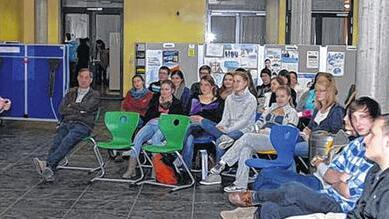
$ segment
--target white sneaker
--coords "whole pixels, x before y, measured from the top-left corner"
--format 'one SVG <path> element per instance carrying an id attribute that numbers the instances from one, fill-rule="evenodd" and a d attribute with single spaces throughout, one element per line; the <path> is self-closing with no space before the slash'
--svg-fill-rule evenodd
<path id="1" fill-rule="evenodd" d="M 227 135 L 222 135 L 221 137 L 220 135 L 219 142 L 220 142 L 218 146 L 219 148 L 224 149 L 228 148 L 228 147 L 232 146 L 235 140 L 230 137 Z"/>
<path id="2" fill-rule="evenodd" d="M 239 207 L 235 209 L 230 211 L 222 211 L 220 214 L 220 216 L 224 219 L 254 219 L 255 217 L 255 212 L 257 211 L 257 207 Z"/>
<path id="3" fill-rule="evenodd" d="M 242 192 L 246 191 L 246 188 L 242 188 L 235 185 L 231 185 L 231 186 L 224 187 L 224 191 L 228 193 L 237 192 Z"/>
<path id="4" fill-rule="evenodd" d="M 217 174 L 211 174 L 209 175 L 208 175 L 206 179 L 201 181 L 200 180 L 200 184 L 205 185 L 214 185 L 221 184 L 221 176 Z"/>

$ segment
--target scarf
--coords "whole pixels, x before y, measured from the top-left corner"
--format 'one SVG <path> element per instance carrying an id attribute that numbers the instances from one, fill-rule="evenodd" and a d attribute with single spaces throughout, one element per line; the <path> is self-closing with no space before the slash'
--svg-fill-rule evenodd
<path id="1" fill-rule="evenodd" d="M 159 101 L 159 107 L 165 110 L 169 109 L 171 107 L 173 100 L 173 98 L 172 97 L 168 99 L 163 99 L 162 96 L 160 96 Z"/>
<path id="2" fill-rule="evenodd" d="M 178 88 L 177 87 L 174 93 L 174 96 L 179 100 L 181 100 L 181 98 L 185 88 L 185 84 L 183 83 L 182 82 Z"/>
<path id="3" fill-rule="evenodd" d="M 149 91 L 148 89 L 144 88 L 138 90 L 134 88 L 133 87 L 130 91 L 131 96 L 135 99 L 140 99 L 144 97 Z"/>

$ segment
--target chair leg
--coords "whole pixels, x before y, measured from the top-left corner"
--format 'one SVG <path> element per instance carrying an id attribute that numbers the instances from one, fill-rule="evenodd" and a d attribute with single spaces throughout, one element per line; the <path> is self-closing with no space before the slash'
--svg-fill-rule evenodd
<path id="1" fill-rule="evenodd" d="M 191 182 L 188 184 L 179 186 L 175 185 L 171 185 L 157 182 L 155 179 L 147 180 L 142 181 L 138 183 L 138 185 L 145 184 L 157 185 L 167 187 L 172 188 L 171 191 L 172 192 L 183 189 L 188 188 L 194 185 L 195 181 L 194 177 L 185 163 L 180 153 L 176 151 L 175 153 L 183 164 L 185 170 L 189 175 L 191 179 Z M 148 159 L 150 159 L 147 154 Z"/>
<path id="2" fill-rule="evenodd" d="M 94 168 L 92 167 L 87 167 L 73 166 L 69 166 L 69 161 L 67 157 L 65 157 L 64 160 L 63 164 L 62 164 L 58 166 L 57 165 L 57 169 L 74 170 L 78 170 L 85 171 L 94 172 L 100 169 L 101 167 L 99 160 L 98 159 L 99 166 Z M 88 142 L 89 141 L 92 143 L 94 148 L 97 146 L 96 141 L 92 138 L 88 138 Z"/>
<path id="3" fill-rule="evenodd" d="M 104 178 L 105 172 L 104 165 L 101 154 L 97 146 L 93 148 L 94 149 L 96 156 L 99 161 L 101 169 L 101 171 L 100 175 L 97 176 L 90 180 L 91 182 L 98 181 L 120 182 L 134 184 L 138 182 L 144 178 L 144 172 L 140 161 L 138 156 L 137 158 L 137 163 L 140 169 L 140 174 L 141 174 L 139 178 L 133 180 L 131 179 L 127 179 L 109 178 Z M 132 147 L 131 150 L 133 150 Z"/>

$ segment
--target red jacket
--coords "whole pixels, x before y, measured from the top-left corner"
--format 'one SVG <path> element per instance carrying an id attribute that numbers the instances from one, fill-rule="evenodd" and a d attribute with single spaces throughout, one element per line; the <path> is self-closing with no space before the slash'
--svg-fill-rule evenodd
<path id="1" fill-rule="evenodd" d="M 137 112 L 143 117 L 144 117 L 148 108 L 149 103 L 153 96 L 153 94 L 152 92 L 148 92 L 143 98 L 139 99 L 135 99 L 131 96 L 130 92 L 128 92 L 125 98 L 122 102 L 122 108 L 124 111 Z"/>

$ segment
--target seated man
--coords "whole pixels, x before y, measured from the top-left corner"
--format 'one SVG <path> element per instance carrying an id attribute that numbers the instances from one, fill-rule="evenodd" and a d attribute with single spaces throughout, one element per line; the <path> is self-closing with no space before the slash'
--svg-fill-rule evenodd
<path id="1" fill-rule="evenodd" d="M 90 87 L 93 78 L 93 74 L 89 69 L 83 68 L 78 73 L 77 79 L 79 86 L 75 88 L 70 89 L 61 102 L 59 111 L 62 117 L 60 125 L 57 129 L 57 133 L 54 139 L 53 145 L 49 151 L 47 161 L 42 161 L 37 158 L 32 159 L 38 173 L 42 176 L 45 181 L 54 181 L 54 172 L 60 161 L 72 150 L 75 145 L 85 137 L 89 136 L 94 126 L 94 122 L 100 101 L 100 94 Z"/>
<path id="2" fill-rule="evenodd" d="M 308 176 L 296 176 L 290 177 L 292 174 L 280 174 L 283 179 L 280 187 L 276 189 L 261 189 L 260 191 L 252 193 L 238 193 L 230 195 L 230 200 L 235 203 L 241 203 L 243 196 L 247 199 L 260 202 L 262 207 L 259 211 L 261 218 L 283 218 L 289 216 L 313 213 L 341 212 L 346 213 L 352 210 L 355 206 L 363 191 L 365 177 L 372 164 L 364 158 L 365 152 L 365 148 L 363 145 L 363 137 L 356 139 L 349 144 L 343 151 L 330 165 L 323 178 L 324 182 L 328 184 L 328 188 L 322 189 L 322 186 L 315 188 L 306 183 L 306 181 L 312 181 L 316 177 Z M 369 130 L 366 130 L 367 127 L 371 128 L 373 123 L 374 118 L 380 114 L 378 103 L 371 99 L 366 97 L 362 97 L 352 103 L 349 110 L 351 118 L 352 125 L 357 132 L 362 135 L 368 134 Z M 317 177 L 316 181 L 320 181 Z"/>
<path id="3" fill-rule="evenodd" d="M 311 163 L 317 167 L 317 172 L 312 175 L 303 175 L 287 170 L 279 170 L 275 169 L 263 170 L 258 177 L 255 188 L 255 190 L 277 188 L 287 182 L 293 181 L 301 183 L 309 187 L 314 190 L 320 190 L 332 184 L 338 179 L 343 177 L 347 178 L 355 174 L 355 166 L 362 167 L 362 164 L 366 163 L 367 165 L 371 166 L 366 160 L 364 156 L 365 148 L 363 142 L 364 138 L 369 132 L 375 119 L 380 116 L 380 106 L 376 101 L 368 97 L 361 97 L 351 103 L 348 109 L 348 115 L 346 115 L 345 120 L 348 118 L 352 129 L 359 137 L 350 142 L 331 162 L 328 167 L 323 160 L 319 159 Z M 363 171 L 367 174 L 367 169 Z M 365 180 L 360 178 L 362 182 Z"/>
<path id="4" fill-rule="evenodd" d="M 1 112 L 6 111 L 10 109 L 11 105 L 11 101 L 9 99 L 0 97 L 0 113 L 3 113 Z"/>
<path id="5" fill-rule="evenodd" d="M 148 88 L 151 92 L 156 93 L 160 93 L 161 87 L 161 82 L 169 79 L 169 77 L 171 70 L 166 66 L 160 66 L 158 74 L 159 80 L 151 83 Z"/>
<path id="6" fill-rule="evenodd" d="M 374 162 L 374 166 L 370 170 L 367 175 L 365 182 L 365 187 L 362 195 L 358 201 L 355 208 L 346 215 L 344 214 L 318 214 L 302 216 L 290 217 L 290 219 L 300 219 L 317 218 L 315 219 L 324 218 L 338 218 L 336 219 L 345 218 L 389 218 L 389 209 L 386 204 L 389 203 L 389 115 L 387 114 L 376 119 L 370 133 L 365 138 L 366 150 L 365 157 Z"/>

